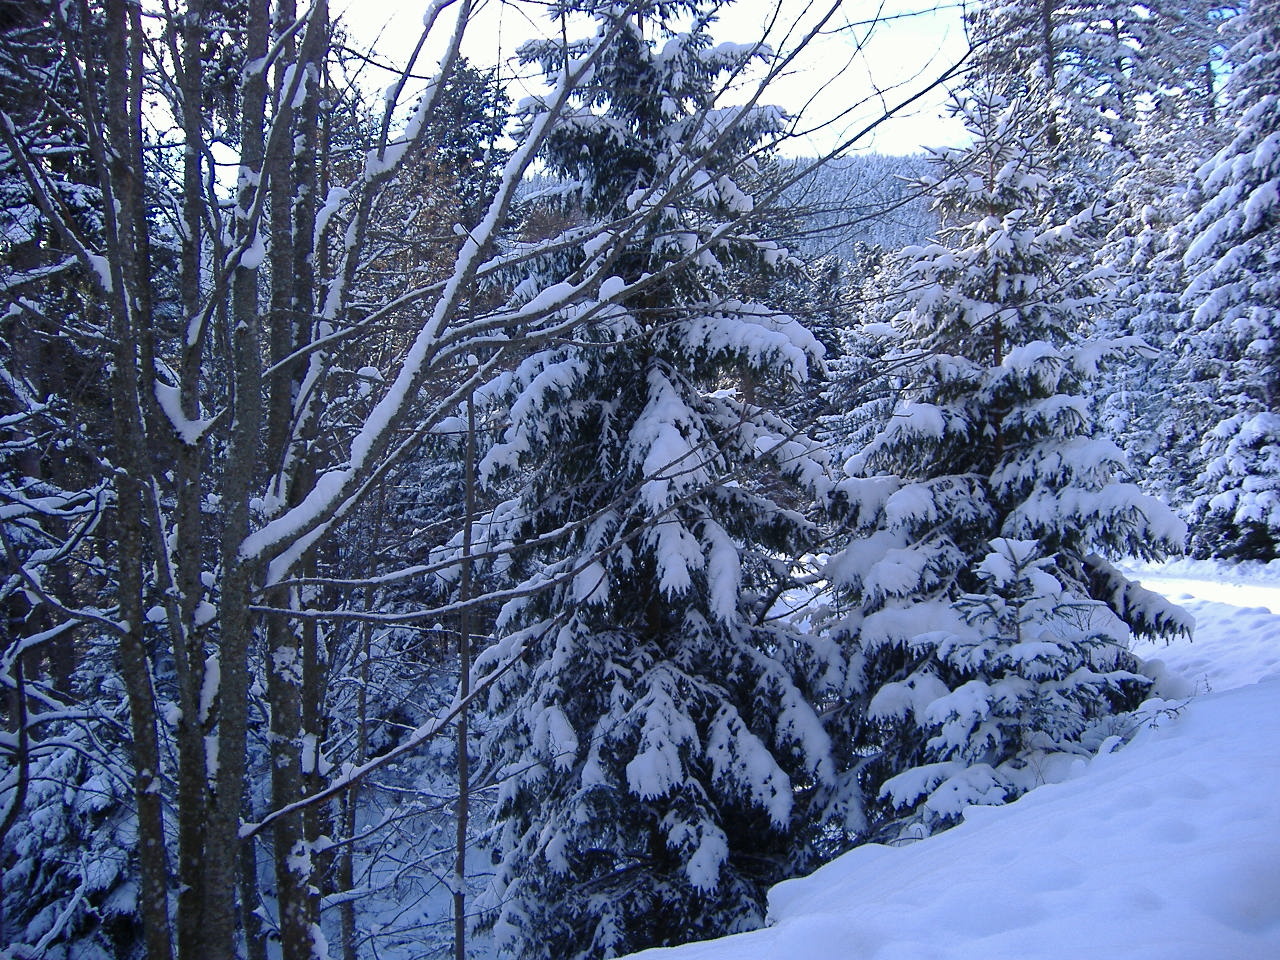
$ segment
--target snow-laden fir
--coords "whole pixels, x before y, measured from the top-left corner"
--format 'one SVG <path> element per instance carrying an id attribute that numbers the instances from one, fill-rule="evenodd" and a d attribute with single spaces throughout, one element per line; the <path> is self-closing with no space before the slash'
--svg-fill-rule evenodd
<path id="1" fill-rule="evenodd" d="M 764 55 L 760 48 L 712 44 L 702 19 L 681 30 L 678 17 L 702 10 L 698 3 L 657 6 L 640 19 L 610 4 L 584 3 L 606 48 L 544 152 L 568 226 L 558 250 L 523 263 L 516 293 L 530 310 L 573 293 L 565 312 L 581 318 L 572 340 L 546 343 L 479 392 L 485 414 L 504 425 L 479 464 L 480 478 L 494 490 L 511 483 L 517 494 L 480 523 L 482 546 L 516 545 L 494 575 L 513 595 L 497 618 L 498 640 L 478 659 L 478 676 L 495 678 L 489 701 L 495 718 L 485 746 L 498 785 L 494 875 L 479 909 L 498 946 L 525 958 L 594 957 L 756 926 L 764 919 L 764 890 L 809 856 L 805 794 L 833 777 L 827 733 L 818 717 L 814 692 L 836 652 L 826 639 L 769 618 L 770 607 L 816 527 L 779 498 L 813 497 L 826 474 L 796 430 L 756 401 L 755 391 L 792 391 L 822 365 L 822 346 L 799 323 L 770 304 L 743 297 L 744 280 L 787 268 L 785 252 L 737 220 L 755 208 L 746 190 L 757 169 L 750 151 L 780 128 L 775 109 L 715 108 L 714 94 L 722 79 Z M 532 40 L 520 54 L 553 77 L 578 47 Z M 607 275 L 589 290 L 575 285 L 589 263 Z"/>
<path id="2" fill-rule="evenodd" d="M 1077 236 L 1091 218 L 1088 210 L 1065 222 L 1055 221 L 1040 130 L 1021 104 L 982 86 L 957 105 L 974 139 L 969 147 L 937 152 L 929 185 L 944 226 L 938 242 L 902 251 L 883 353 L 896 401 L 875 430 L 848 450 L 847 477 L 834 491 L 833 510 L 851 530 L 846 544 L 825 566 L 838 598 L 834 633 L 849 651 L 850 665 L 842 696 L 848 706 L 832 713 L 832 738 L 842 755 L 844 828 L 861 839 L 936 829 L 954 821 L 965 803 L 1015 797 L 1031 787 L 1045 768 L 1088 754 L 1109 734 L 1110 716 L 1136 706 L 1150 682 L 1127 649 L 1130 631 L 1167 635 L 1187 629 L 1178 610 L 1134 590 L 1101 553 L 1154 557 L 1179 548 L 1185 528 L 1164 504 L 1119 479 L 1125 460 L 1115 443 L 1099 435 L 1086 394 L 1101 362 L 1121 356 L 1134 342 L 1081 337 L 1087 316 L 1105 302 L 1105 289 L 1080 262 Z"/>
<path id="3" fill-rule="evenodd" d="M 1196 484 L 1199 495 L 1193 509 L 1204 516 L 1197 535 L 1200 551 L 1250 558 L 1273 558 L 1280 533 L 1280 312 L 1280 68 L 1280 2 L 1256 0 L 1244 20 L 1244 34 L 1228 54 L 1234 66 L 1226 92 L 1236 118 L 1233 138 L 1197 172 L 1195 194 L 1201 203 L 1188 228 L 1192 239 L 1183 257 L 1190 279 L 1183 300 L 1193 313 L 1184 338 L 1187 353 L 1182 372 L 1190 379 L 1209 382 L 1211 415 L 1218 423 L 1203 436 L 1204 465 Z"/>

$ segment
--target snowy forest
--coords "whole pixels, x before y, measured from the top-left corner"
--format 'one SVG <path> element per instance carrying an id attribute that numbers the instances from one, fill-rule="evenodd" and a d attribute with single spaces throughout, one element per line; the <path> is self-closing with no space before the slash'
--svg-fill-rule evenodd
<path id="1" fill-rule="evenodd" d="M 1104 753 L 1108 760 L 1184 694 L 1148 652 L 1192 638 L 1196 618 L 1134 577 L 1129 566 L 1180 557 L 1264 566 L 1280 553 L 1280 0 L 975 0 L 963 10 L 964 54 L 868 93 L 837 77 L 866 120 L 842 126 L 773 95 L 820 40 L 901 29 L 869 4 L 779 2 L 768 32 L 731 36 L 742 18 L 730 0 L 564 0 L 527 6 L 533 28 L 499 69 L 466 46 L 483 3 L 424 0 L 420 41 L 386 87 L 367 80 L 375 59 L 327 0 L 0 0 L 0 926 L 3 960 L 468 960 L 595 960 L 754 930 L 770 923 L 769 889 L 871 845 L 924 850 L 977 808 L 1009 804 Z M 875 130 L 934 97 L 965 134 L 902 158 L 869 152 Z M 837 129 L 815 156 L 802 131 Z"/>

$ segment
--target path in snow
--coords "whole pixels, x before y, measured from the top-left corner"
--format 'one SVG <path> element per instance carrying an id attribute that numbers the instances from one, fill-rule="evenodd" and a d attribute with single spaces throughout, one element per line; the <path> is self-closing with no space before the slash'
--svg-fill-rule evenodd
<path id="1" fill-rule="evenodd" d="M 1280 677 L 1280 615 L 1280 588 L 1280 564 L 1227 565 L 1220 562 L 1180 560 L 1169 564 L 1126 567 L 1126 572 L 1145 586 L 1169 597 L 1195 616 L 1197 624 L 1194 638 L 1169 644 L 1144 642 L 1135 644 L 1134 651 L 1145 660 L 1160 660 L 1191 683 L 1195 693 L 1231 690 L 1264 680 Z"/>
<path id="2" fill-rule="evenodd" d="M 1123 566 L 1126 573 L 1146 586 L 1180 602 L 1185 598 L 1209 600 L 1241 607 L 1264 607 L 1273 613 L 1280 614 L 1280 563 L 1266 564 L 1233 564 L 1217 561 L 1180 560 L 1164 564 L 1136 564 Z"/>
<path id="3" fill-rule="evenodd" d="M 1253 585 L 1222 583 L 1216 584 L 1201 580 L 1167 577 L 1153 577 L 1148 575 L 1139 577 L 1145 586 L 1179 602 L 1184 598 L 1204 600 L 1214 599 L 1222 603 L 1242 607 L 1257 607 L 1264 608 L 1273 613 L 1280 613 L 1280 586 L 1257 584 Z"/>
<path id="4" fill-rule="evenodd" d="M 1045 785 L 1006 807 L 970 807 L 962 824 L 945 833 L 905 847 L 862 846 L 813 874 L 775 887 L 769 900 L 776 925 L 752 933 L 641 954 L 647 960 L 1231 960 L 1278 960 L 1280 953 L 1280 681 L 1280 576 L 1210 579 L 1219 572 L 1171 567 L 1134 570 L 1150 587 L 1180 598 L 1199 621 L 1195 641 L 1141 647 L 1141 656 L 1156 657 L 1200 695 L 1116 752 L 1095 758 L 1065 782 Z"/>

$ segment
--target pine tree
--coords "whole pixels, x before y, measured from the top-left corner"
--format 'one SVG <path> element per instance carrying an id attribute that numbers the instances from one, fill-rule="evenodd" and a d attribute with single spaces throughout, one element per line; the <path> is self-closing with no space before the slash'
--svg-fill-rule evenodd
<path id="1" fill-rule="evenodd" d="M 10 957 L 44 957 L 48 960 L 108 960 L 115 957 L 140 955 L 142 940 L 138 914 L 135 851 L 137 825 L 129 803 L 127 780 L 120 774 L 125 768 L 127 744 L 97 742 L 79 725 L 69 724 L 32 750 L 29 793 L 25 800 L 25 815 L 6 843 L 1 862 L 5 879 L 1 919 Z M 13 780 L 7 775 L 0 785 L 9 794 Z M 101 670 L 84 671 L 101 683 Z M 94 694 L 85 683 L 78 692 Z"/>
<path id="2" fill-rule="evenodd" d="M 1112 225 L 1097 259 L 1114 271 L 1117 288 L 1113 306 L 1100 320 L 1100 330 L 1108 335 L 1139 335 L 1151 349 L 1105 370 L 1098 384 L 1100 422 L 1125 450 L 1139 484 L 1177 504 L 1187 504 L 1199 439 L 1197 424 L 1204 420 L 1206 384 L 1191 385 L 1176 371 L 1175 339 L 1188 328 L 1190 311 L 1179 303 L 1187 281 L 1182 259 L 1187 242 L 1185 225 L 1194 212 L 1185 185 L 1222 142 L 1222 126 L 1218 121 L 1216 67 L 1219 22 L 1227 15 L 1215 3 L 1195 1 L 1153 6 L 1146 15 L 1153 21 L 1143 53 L 1150 81 L 1132 146 L 1133 162 L 1122 166 L 1107 196 Z"/>
<path id="3" fill-rule="evenodd" d="M 1104 293 L 1094 277 L 1069 270 L 1082 217 L 1055 223 L 1040 131 L 1022 105 L 980 88 L 960 108 L 974 140 L 971 146 L 935 154 L 939 174 L 929 181 L 944 223 L 941 242 L 904 250 L 899 312 L 894 322 L 904 388 L 889 421 L 846 467 L 853 474 L 839 489 L 852 531 L 850 544 L 828 567 L 849 606 L 837 630 L 849 646 L 857 675 L 847 691 L 854 707 L 838 713 L 843 729 L 833 736 L 865 790 L 870 836 L 894 836 L 913 823 L 929 829 L 954 821 L 965 803 L 999 802 L 1027 790 L 1057 756 L 1088 752 L 1088 728 L 1103 716 L 1135 704 L 1147 684 L 1124 645 L 1130 628 L 1158 634 L 1186 629 L 1178 611 L 1129 583 L 1098 553 L 1153 557 L 1178 546 L 1184 530 L 1166 507 L 1116 479 L 1124 460 L 1116 444 L 1098 437 L 1085 391 L 1101 360 L 1128 345 L 1081 337 Z"/>
<path id="4" fill-rule="evenodd" d="M 741 189 L 751 149 L 777 128 L 776 111 L 713 106 L 717 82 L 757 54 L 752 48 L 711 45 L 706 26 L 713 8 L 700 3 L 663 4 L 631 10 L 585 3 L 609 43 L 567 131 L 549 141 L 544 161 L 564 181 L 565 210 L 579 223 L 565 231 L 562 255 L 543 259 L 517 294 L 533 301 L 566 282 L 591 258 L 612 257 L 615 274 L 575 304 L 583 333 L 572 342 L 542 348 L 481 396 L 492 415 L 503 410 L 510 423 L 480 465 L 484 479 L 516 472 L 522 492 L 482 524 L 490 540 L 526 544 L 504 574 L 523 596 L 507 605 L 498 623 L 503 635 L 477 669 L 503 671 L 490 704 L 499 713 L 486 750 L 501 786 L 496 873 L 487 908 L 499 942 L 524 957 L 603 957 L 758 926 L 764 920 L 765 890 L 796 867 L 806 791 L 830 777 L 829 744 L 810 701 L 821 653 L 812 639 L 768 616 L 794 554 L 812 531 L 802 517 L 770 497 L 821 475 L 790 427 L 752 398 L 803 379 L 822 351 L 801 325 L 765 305 L 736 298 L 733 280 L 744 264 L 775 259 L 780 251 L 732 226 L 752 202 Z M 567 54 L 554 42 L 527 44 L 521 53 L 555 73 Z M 693 19 L 689 32 L 675 32 L 682 17 Z"/>
<path id="5" fill-rule="evenodd" d="M 1280 253 L 1280 5 L 1273 0 L 1257 0 L 1246 12 L 1242 37 L 1228 55 L 1234 66 L 1225 95 L 1235 119 L 1233 138 L 1197 173 L 1198 210 L 1191 224 L 1192 240 L 1183 259 L 1191 276 L 1183 302 L 1193 310 L 1185 367 L 1191 378 L 1210 387 L 1216 423 L 1203 440 L 1204 467 L 1197 482 L 1199 496 L 1192 509 L 1199 521 L 1195 536 L 1196 549 L 1205 554 L 1269 560 L 1276 558 L 1280 535 L 1280 277 L 1276 276 Z"/>
<path id="6" fill-rule="evenodd" d="M 1129 148 L 1142 98 L 1138 96 L 1148 85 L 1145 51 L 1150 45 L 1152 18 L 1123 0 L 1036 0 L 1032 3 L 990 0 L 969 17 L 977 54 L 977 69 L 986 83 L 995 83 L 1006 98 L 1024 100 L 1039 113 L 1046 147 L 1052 152 L 1051 161 L 1061 161 L 1084 173 L 1093 164 L 1093 177 L 1110 173 L 1112 151 Z"/>
<path id="7" fill-rule="evenodd" d="M 974 593 L 962 594 L 953 605 L 958 623 L 928 645 L 933 665 L 878 687 L 867 707 L 870 719 L 890 730 L 916 765 L 884 781 L 877 798 L 896 809 L 913 809 L 925 830 L 956 820 L 967 804 L 1001 803 L 1053 778 L 1077 757 L 1090 754 L 1110 729 L 1097 721 L 1133 703 L 1133 695 L 1149 684 L 1125 651 L 1129 630 L 1106 605 L 1068 590 L 1054 572 L 1055 559 L 1041 556 L 1038 541 L 993 538 L 990 552 L 971 570 L 979 585 Z"/>

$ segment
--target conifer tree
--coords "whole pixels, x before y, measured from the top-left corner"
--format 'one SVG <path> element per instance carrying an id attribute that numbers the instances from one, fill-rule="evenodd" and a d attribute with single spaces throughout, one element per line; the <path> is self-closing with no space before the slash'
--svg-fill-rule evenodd
<path id="1" fill-rule="evenodd" d="M 806 690 L 814 678 L 812 640 L 767 616 L 796 548 L 811 532 L 803 517 L 775 503 L 754 476 L 810 484 L 820 472 L 788 425 L 754 402 L 755 387 L 797 384 L 820 359 L 819 343 L 789 316 L 734 296 L 731 264 L 775 259 L 781 252 L 731 226 L 752 204 L 739 185 L 751 168 L 749 152 L 778 128 L 776 110 L 714 107 L 717 84 L 761 53 L 752 47 L 712 46 L 706 29 L 713 5 L 685 3 L 621 7 L 580 3 L 611 40 L 570 124 L 549 143 L 544 161 L 567 182 L 567 206 L 582 222 L 563 236 L 562 255 L 541 260 L 518 294 L 535 301 L 595 257 L 612 257 L 614 274 L 572 307 L 584 318 L 579 339 L 538 351 L 486 392 L 483 402 L 506 413 L 510 423 L 479 467 L 484 480 L 517 471 L 522 493 L 490 517 L 489 538 L 529 544 L 505 574 L 531 596 L 509 603 L 498 623 L 505 635 L 480 663 L 481 672 L 520 652 L 521 662 L 495 685 L 498 717 L 487 749 L 500 782 L 498 864 L 488 912 L 499 941 L 525 957 L 600 957 L 753 927 L 764 920 L 764 891 L 790 871 L 799 839 L 801 790 L 829 776 L 828 743 Z M 521 52 L 554 73 L 567 54 L 558 44 L 533 42 Z M 681 17 L 693 19 L 689 32 L 675 32 Z"/>
<path id="2" fill-rule="evenodd" d="M 994 83 L 1005 98 L 1023 100 L 1036 112 L 1050 162 L 1060 161 L 1094 177 L 1109 173 L 1108 155 L 1131 145 L 1140 98 L 1135 95 L 1149 85 L 1144 51 L 1150 46 L 1152 18 L 1122 0 L 1035 0 L 1031 3 L 988 0 L 969 17 L 979 71 L 987 83 Z"/>
<path id="3" fill-rule="evenodd" d="M 1188 327 L 1190 311 L 1179 302 L 1187 281 L 1182 259 L 1188 241 L 1186 225 L 1195 211 L 1185 184 L 1222 143 L 1224 130 L 1219 118 L 1215 61 L 1220 59 L 1218 28 L 1229 13 L 1210 0 L 1152 6 L 1147 15 L 1155 26 L 1147 30 L 1143 53 L 1147 82 L 1132 147 L 1133 161 L 1122 165 L 1106 199 L 1112 211 L 1110 230 L 1097 258 L 1115 272 L 1115 305 L 1100 318 L 1100 330 L 1111 335 L 1136 334 L 1152 349 L 1104 371 L 1098 385 L 1100 421 L 1125 450 L 1138 482 L 1146 489 L 1180 505 L 1188 502 L 1199 438 L 1197 424 L 1205 420 L 1206 383 L 1189 385 L 1176 369 L 1175 341 Z"/>
<path id="4" fill-rule="evenodd" d="M 517 294 L 533 302 L 568 283 L 592 258 L 612 257 L 613 275 L 575 301 L 582 335 L 538 351 L 481 394 L 481 403 L 510 422 L 479 468 L 483 480 L 516 475 L 522 491 L 480 525 L 492 542 L 526 544 L 503 574 L 520 595 L 499 617 L 500 638 L 476 669 L 502 670 L 490 703 L 498 714 L 486 751 L 501 787 L 495 877 L 486 908 L 500 945 L 526 958 L 602 957 L 759 926 L 764 918 L 766 888 L 794 869 L 805 791 L 830 777 L 827 737 L 809 701 L 819 656 L 813 640 L 768 617 L 794 551 L 811 532 L 802 516 L 778 505 L 755 478 L 768 473 L 776 484 L 813 483 L 821 473 L 789 426 L 753 400 L 756 386 L 796 385 L 820 359 L 821 347 L 797 322 L 760 303 L 737 299 L 729 265 L 774 260 L 781 252 L 734 227 L 753 202 L 741 189 L 751 150 L 778 128 L 775 110 L 715 107 L 717 84 L 762 53 L 757 47 L 712 46 L 706 28 L 715 5 L 680 2 L 623 8 L 587 2 L 573 8 L 593 15 L 609 45 L 564 132 L 550 139 L 544 161 L 563 180 L 566 214 L 579 222 L 563 234 L 560 255 L 540 259 Z M 553 75 L 575 48 L 532 41 L 521 52 Z"/>
<path id="5" fill-rule="evenodd" d="M 1209 388 L 1216 422 L 1202 443 L 1204 465 L 1198 481 L 1196 548 L 1204 554 L 1269 560 L 1276 558 L 1280 535 L 1280 276 L 1276 276 L 1280 253 L 1280 2 L 1259 0 L 1249 6 L 1241 38 L 1228 55 L 1235 66 L 1225 94 L 1235 121 L 1233 138 L 1197 173 L 1198 210 L 1190 226 L 1193 237 L 1184 258 L 1190 276 L 1183 302 L 1193 310 L 1184 372 Z"/>
<path id="6" fill-rule="evenodd" d="M 1124 463 L 1116 444 L 1098 437 L 1085 391 L 1101 360 L 1130 344 L 1081 337 L 1103 295 L 1094 277 L 1068 269 L 1086 213 L 1064 223 L 1054 221 L 1040 129 L 1024 106 L 981 88 L 959 107 L 974 139 L 970 147 L 936 152 L 937 175 L 928 181 L 944 223 L 940 242 L 903 251 L 896 351 L 904 386 L 892 414 L 872 440 L 845 466 L 852 476 L 839 487 L 852 531 L 850 545 L 829 564 L 829 573 L 850 607 L 837 628 L 852 652 L 851 709 L 834 713 L 843 727 L 832 739 L 849 750 L 843 760 L 865 789 L 870 836 L 895 836 L 910 823 L 929 829 L 954 821 L 964 804 L 1008 800 L 1030 788 L 1060 756 L 1087 753 L 1089 729 L 1102 717 L 1136 703 L 1148 685 L 1125 646 L 1129 629 L 1162 634 L 1186 628 L 1178 611 L 1125 580 L 1100 554 L 1155 556 L 1178 546 L 1184 530 L 1166 507 L 1116 478 Z"/>

